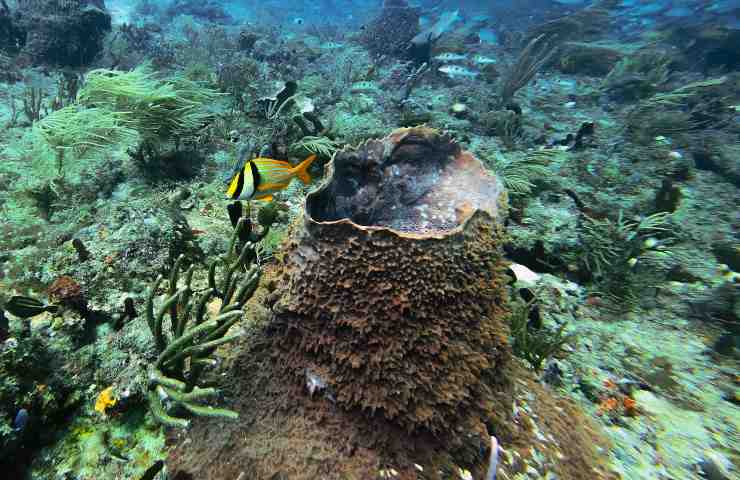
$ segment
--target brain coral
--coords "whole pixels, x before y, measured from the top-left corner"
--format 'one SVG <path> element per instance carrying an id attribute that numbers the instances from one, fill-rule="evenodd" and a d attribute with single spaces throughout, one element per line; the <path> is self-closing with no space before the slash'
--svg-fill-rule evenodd
<path id="1" fill-rule="evenodd" d="M 491 389 L 508 356 L 500 213 L 506 199 L 500 181 L 482 168 L 480 162 L 445 135 L 428 128 L 399 129 L 381 140 L 370 140 L 358 148 L 339 152 L 329 165 L 325 183 L 307 197 L 305 218 L 285 256 L 283 287 L 271 327 L 282 365 L 300 382 L 308 371 L 318 373 L 338 405 L 371 416 L 379 415 L 411 432 L 430 432 L 448 448 L 488 444 L 484 421 L 494 407 Z"/>

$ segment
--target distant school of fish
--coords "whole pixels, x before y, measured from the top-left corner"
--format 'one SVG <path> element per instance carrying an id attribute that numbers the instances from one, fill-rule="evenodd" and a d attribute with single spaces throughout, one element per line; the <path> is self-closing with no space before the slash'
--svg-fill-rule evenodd
<path id="1" fill-rule="evenodd" d="M 497 63 L 495 59 L 481 55 L 474 55 L 471 59 L 465 54 L 461 54 L 450 52 L 445 52 L 432 58 L 443 65 L 437 70 L 451 78 L 475 78 L 480 72 L 462 65 L 456 64 L 452 62 L 463 62 L 468 61 L 477 66 L 483 66 Z"/>

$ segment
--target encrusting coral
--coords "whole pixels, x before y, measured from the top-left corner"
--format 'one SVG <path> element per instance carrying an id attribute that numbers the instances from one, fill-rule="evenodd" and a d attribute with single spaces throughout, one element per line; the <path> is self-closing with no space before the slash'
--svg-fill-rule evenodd
<path id="1" fill-rule="evenodd" d="M 108 409 L 113 407 L 117 404 L 117 400 L 113 392 L 114 388 L 113 386 L 109 386 L 100 392 L 96 399 L 94 408 L 96 412 L 105 415 Z"/>

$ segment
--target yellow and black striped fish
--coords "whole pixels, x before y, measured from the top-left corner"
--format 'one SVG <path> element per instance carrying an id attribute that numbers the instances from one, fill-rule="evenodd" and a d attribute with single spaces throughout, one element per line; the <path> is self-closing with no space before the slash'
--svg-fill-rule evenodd
<path id="1" fill-rule="evenodd" d="M 305 184 L 310 183 L 311 178 L 307 171 L 317 155 L 311 155 L 298 165 L 294 167 L 286 161 L 264 158 L 256 158 L 248 161 L 232 178 L 226 193 L 229 198 L 234 200 L 238 199 L 247 200 L 253 199 L 271 201 L 275 193 L 288 187 L 291 181 L 296 177 Z"/>

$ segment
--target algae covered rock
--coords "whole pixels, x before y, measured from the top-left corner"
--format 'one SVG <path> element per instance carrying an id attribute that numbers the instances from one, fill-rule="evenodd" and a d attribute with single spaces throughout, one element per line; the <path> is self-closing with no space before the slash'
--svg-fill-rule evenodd
<path id="1" fill-rule="evenodd" d="M 604 76 L 609 73 L 622 57 L 623 53 L 611 46 L 577 42 L 568 42 L 563 45 L 563 51 L 558 64 L 559 69 L 564 73 L 592 75 L 595 76 Z"/>
<path id="2" fill-rule="evenodd" d="M 398 56 L 406 56 L 408 49 L 408 44 L 417 33 L 420 14 L 419 9 L 410 6 L 404 1 L 394 1 L 392 2 L 384 2 L 383 8 L 377 17 L 368 24 L 360 38 L 360 40 L 368 50 L 376 54 L 388 54 Z"/>
<path id="3" fill-rule="evenodd" d="M 111 30 L 111 16 L 107 11 L 102 0 L 37 0 L 30 2 L 24 2 L 14 13 L 16 19 L 14 23 L 18 29 L 25 32 L 25 44 L 20 54 L 28 57 L 32 63 L 66 66 L 81 66 L 89 64 L 102 49 L 102 42 L 105 34 Z"/>

